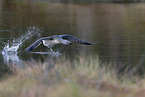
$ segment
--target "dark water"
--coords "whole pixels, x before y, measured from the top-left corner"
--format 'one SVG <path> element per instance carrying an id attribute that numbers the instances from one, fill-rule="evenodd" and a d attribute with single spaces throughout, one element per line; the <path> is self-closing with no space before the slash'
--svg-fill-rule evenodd
<path id="1" fill-rule="evenodd" d="M 16 65 L 21 66 L 24 61 L 37 60 L 42 60 L 47 57 L 53 57 L 50 55 L 43 55 L 39 54 L 27 53 L 23 52 L 23 50 L 40 37 L 44 37 L 53 35 L 58 34 L 67 34 L 75 36 L 79 38 L 87 41 L 92 42 L 101 41 L 98 45 L 89 46 L 77 45 L 66 46 L 62 45 L 55 46 L 52 50 L 60 52 L 62 56 L 66 55 L 71 58 L 82 55 L 84 56 L 93 55 L 99 55 L 100 60 L 109 62 L 107 61 L 115 62 L 118 64 L 130 64 L 133 66 L 137 66 L 143 70 L 145 69 L 145 35 L 145 4 L 141 3 L 116 4 L 110 3 L 82 4 L 70 4 L 56 3 L 27 1 L 23 2 L 5 1 L 0 1 L 0 38 L 6 38 L 4 39 L 0 39 L 0 52 L 2 52 L 5 46 L 8 45 L 14 47 L 15 43 L 18 48 L 17 53 L 0 54 L 0 66 L 5 67 L 9 65 Z M 50 51 L 42 45 L 34 51 L 47 52 Z"/>

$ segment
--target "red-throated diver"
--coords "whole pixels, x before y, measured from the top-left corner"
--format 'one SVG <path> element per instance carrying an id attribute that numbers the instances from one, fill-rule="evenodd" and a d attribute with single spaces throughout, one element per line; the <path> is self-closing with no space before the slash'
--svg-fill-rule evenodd
<path id="1" fill-rule="evenodd" d="M 25 51 L 29 52 L 33 50 L 33 49 L 38 47 L 42 42 L 43 44 L 43 45 L 48 47 L 48 49 L 49 47 L 52 52 L 54 51 L 51 49 L 54 45 L 58 44 L 62 44 L 66 45 L 71 44 L 77 44 L 92 45 L 96 44 L 99 42 L 94 43 L 90 43 L 82 40 L 70 35 L 55 35 L 48 37 L 44 37 L 39 39 L 32 44 L 23 51 Z"/>

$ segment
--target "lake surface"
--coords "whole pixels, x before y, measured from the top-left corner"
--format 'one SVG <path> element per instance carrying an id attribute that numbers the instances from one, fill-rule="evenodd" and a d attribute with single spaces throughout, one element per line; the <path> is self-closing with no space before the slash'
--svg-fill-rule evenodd
<path id="1" fill-rule="evenodd" d="M 84 4 L 66 4 L 60 3 L 38 2 L 30 1 L 26 2 L 10 1 L 6 2 L 2 1 L 0 3 L 0 53 L 0 66 L 5 68 L 10 65 L 15 65 L 22 66 L 24 62 L 32 60 L 39 60 L 43 61 L 44 58 L 49 58 L 54 57 L 58 58 L 65 55 L 68 57 L 72 58 L 76 56 L 88 56 L 90 55 L 95 56 L 99 56 L 100 60 L 104 62 L 113 62 L 119 65 L 125 64 L 127 65 L 138 66 L 139 70 L 145 70 L 145 9 L 145 3 L 130 3 L 126 4 L 120 3 L 122 4 L 106 3 Z M 72 35 L 77 37 L 83 40 L 91 42 L 95 42 L 100 41 L 97 45 L 90 46 L 78 45 L 69 45 L 71 46 L 58 45 L 53 48 L 54 51 L 58 51 L 61 55 L 58 57 L 51 55 L 43 54 L 27 53 L 22 51 L 39 38 L 48 36 L 57 35 L 65 34 Z M 49 52 L 49 49 L 42 45 L 33 51 L 40 52 Z M 12 50 L 13 52 L 8 53 Z"/>

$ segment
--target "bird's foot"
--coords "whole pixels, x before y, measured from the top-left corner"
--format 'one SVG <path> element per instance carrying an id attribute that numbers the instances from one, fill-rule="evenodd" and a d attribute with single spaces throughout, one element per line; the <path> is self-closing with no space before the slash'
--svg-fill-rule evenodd
<path id="1" fill-rule="evenodd" d="M 50 54 L 54 56 L 58 56 L 61 55 L 58 51 L 56 52 L 51 52 Z"/>

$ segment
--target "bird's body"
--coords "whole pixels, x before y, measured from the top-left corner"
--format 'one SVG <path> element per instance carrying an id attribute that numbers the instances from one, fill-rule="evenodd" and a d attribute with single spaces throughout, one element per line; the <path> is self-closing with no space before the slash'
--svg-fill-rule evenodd
<path id="1" fill-rule="evenodd" d="M 46 47 L 50 48 L 56 45 L 57 44 L 58 44 L 57 40 L 53 41 L 49 40 L 42 40 L 44 46 L 48 46 Z"/>
<path id="2" fill-rule="evenodd" d="M 74 44 L 74 43 L 77 44 L 75 43 L 80 44 L 91 45 L 96 44 L 99 42 L 93 43 L 86 42 L 75 37 L 70 35 L 53 35 L 55 36 L 45 37 L 41 38 L 34 42 L 34 43 L 24 50 L 25 51 L 29 52 L 33 50 L 33 49 L 38 47 L 42 42 L 43 44 L 43 45 L 48 47 L 48 49 L 49 47 L 52 52 L 53 50 L 51 48 L 56 45 L 59 44 L 65 44 L 63 45 Z"/>

